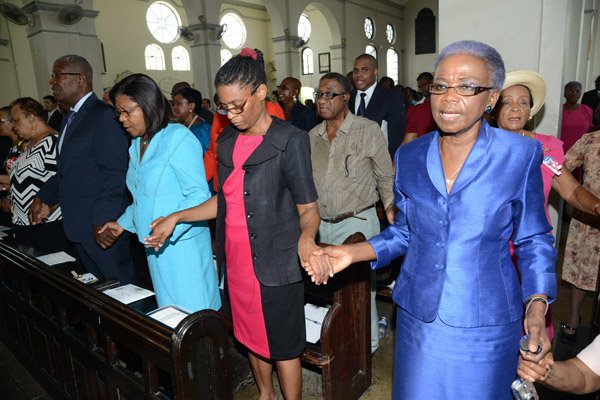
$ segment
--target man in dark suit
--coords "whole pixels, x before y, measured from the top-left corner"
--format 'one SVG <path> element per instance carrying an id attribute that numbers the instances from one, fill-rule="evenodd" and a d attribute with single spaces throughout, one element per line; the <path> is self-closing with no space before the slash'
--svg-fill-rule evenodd
<path id="1" fill-rule="evenodd" d="M 355 88 L 352 92 L 349 102 L 350 111 L 357 115 L 365 117 L 376 122 L 380 125 L 382 131 L 386 137 L 390 154 L 393 160 L 396 151 L 402 142 L 406 127 L 406 122 L 404 101 L 400 94 L 396 92 L 385 88 L 377 83 L 378 66 L 377 61 L 374 57 L 368 54 L 362 54 L 355 59 L 353 71 L 353 80 Z"/>
<path id="2" fill-rule="evenodd" d="M 63 115 L 58 106 L 58 104 L 54 96 L 48 95 L 43 97 L 44 108 L 47 112 L 48 116 L 47 121 L 48 125 L 54 129 L 55 131 L 59 132 L 62 125 Z"/>
<path id="3" fill-rule="evenodd" d="M 587 105 L 595 111 L 598 106 L 599 106 L 600 102 L 600 74 L 595 81 L 595 89 L 585 92 L 582 98 L 581 103 Z M 600 124 L 599 120 L 595 118 L 597 113 L 594 114 L 593 124 L 596 126 Z"/>
<path id="4" fill-rule="evenodd" d="M 125 178 L 128 162 L 127 137 L 115 117 L 112 108 L 100 101 L 92 91 L 92 68 L 84 58 L 76 55 L 66 55 L 55 61 L 49 83 L 56 99 L 71 107 L 61 130 L 58 146 L 59 152 L 57 174 L 48 180 L 32 203 L 29 214 L 30 221 L 35 225 L 47 216 L 50 209 L 58 203 L 61 207 L 66 236 L 74 243 L 78 256 L 87 270 L 101 279 L 113 277 L 124 283 L 136 282 L 131 258 L 128 239 L 126 234 L 117 239 L 112 247 L 102 250 L 97 243 L 116 239 L 98 232 L 105 222 L 117 219 L 123 212 L 127 204 Z"/>

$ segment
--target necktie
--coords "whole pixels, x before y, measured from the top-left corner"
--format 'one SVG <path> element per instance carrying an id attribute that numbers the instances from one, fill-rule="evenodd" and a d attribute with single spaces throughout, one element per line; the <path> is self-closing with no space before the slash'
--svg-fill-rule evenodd
<path id="1" fill-rule="evenodd" d="M 62 146 L 66 132 L 76 113 L 75 111 L 71 110 L 67 113 L 66 118 L 66 123 L 64 128 L 60 136 L 58 147 L 59 153 L 61 150 Z"/>
<path id="2" fill-rule="evenodd" d="M 360 93 L 361 98 L 360 102 L 356 115 L 361 116 L 362 116 L 365 114 L 366 106 L 365 100 L 366 94 L 367 93 Z"/>

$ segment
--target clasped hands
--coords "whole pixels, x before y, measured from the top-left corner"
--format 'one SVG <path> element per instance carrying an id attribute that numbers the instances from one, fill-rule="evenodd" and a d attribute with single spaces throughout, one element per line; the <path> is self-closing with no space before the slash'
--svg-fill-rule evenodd
<path id="1" fill-rule="evenodd" d="M 323 284 L 327 284 L 328 280 L 336 273 L 342 270 L 352 263 L 350 256 L 344 246 L 330 246 L 321 248 L 315 244 L 314 240 L 306 239 L 300 239 L 298 246 L 298 252 L 302 266 L 311 278 L 311 281 L 317 285 Z"/>
<path id="2" fill-rule="evenodd" d="M 536 304 L 532 304 L 532 312 L 525 316 L 524 324 L 525 332 L 530 336 L 529 345 L 529 351 L 525 351 L 521 350 L 518 365 L 518 375 L 523 379 L 532 382 L 544 382 L 553 369 L 554 361 L 551 351 L 551 344 L 547 336 L 545 325 L 545 317 L 544 312 L 539 310 L 545 307 L 540 301 Z M 538 354 L 534 353 L 539 343 L 542 347 L 542 351 Z M 533 311 L 534 305 L 539 309 Z"/>

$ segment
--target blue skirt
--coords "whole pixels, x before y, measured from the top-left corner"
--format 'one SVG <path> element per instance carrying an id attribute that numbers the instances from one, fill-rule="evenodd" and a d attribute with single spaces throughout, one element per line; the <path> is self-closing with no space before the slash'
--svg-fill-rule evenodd
<path id="1" fill-rule="evenodd" d="M 512 400 L 510 385 L 516 377 L 518 358 L 518 344 L 521 334 L 521 320 L 506 325 L 470 328 L 453 327 L 444 324 L 438 316 L 433 322 L 427 323 L 417 319 L 398 306 L 393 388 L 392 397 L 395 400 L 420 399 L 473 399 Z"/>

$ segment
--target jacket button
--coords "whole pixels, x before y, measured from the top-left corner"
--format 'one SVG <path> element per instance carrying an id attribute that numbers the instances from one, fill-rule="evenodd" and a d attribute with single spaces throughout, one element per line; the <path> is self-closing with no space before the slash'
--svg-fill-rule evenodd
<path id="1" fill-rule="evenodd" d="M 252 240 L 256 240 L 257 238 L 257 234 L 253 233 L 252 234 L 251 232 L 250 237 Z"/>
<path id="2" fill-rule="evenodd" d="M 243 193 L 245 197 L 249 197 L 251 193 L 249 190 L 245 190 L 244 193 Z"/>
<path id="3" fill-rule="evenodd" d="M 256 251 L 253 255 L 253 259 L 256 260 L 259 258 L 260 254 L 257 252 Z"/>
<path id="4" fill-rule="evenodd" d="M 248 167 L 244 169 L 245 171 L 245 173 L 250 173 L 251 172 L 251 168 Z"/>
<path id="5" fill-rule="evenodd" d="M 246 215 L 246 216 L 248 219 L 253 218 L 253 212 L 248 212 Z"/>

